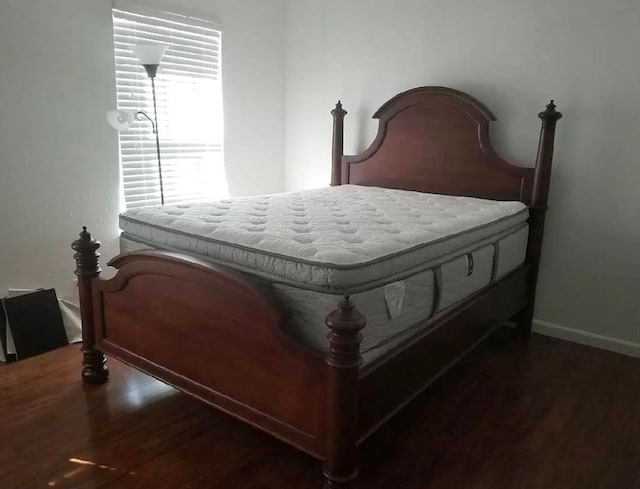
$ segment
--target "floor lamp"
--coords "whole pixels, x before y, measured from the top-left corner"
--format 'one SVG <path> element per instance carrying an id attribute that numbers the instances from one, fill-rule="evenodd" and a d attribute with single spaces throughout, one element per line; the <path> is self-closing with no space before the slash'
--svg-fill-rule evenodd
<path id="1" fill-rule="evenodd" d="M 138 111 L 112 110 L 107 113 L 107 119 L 111 126 L 118 130 L 123 130 L 129 128 L 133 122 L 141 116 L 145 118 L 151 122 L 156 141 L 159 183 L 161 199 L 161 204 L 165 205 L 160 145 L 155 80 L 160 62 L 168 46 L 159 44 L 141 44 L 135 46 L 132 50 L 134 54 L 144 68 L 151 81 L 153 101 L 154 115 L 153 119 L 143 111 Z"/>

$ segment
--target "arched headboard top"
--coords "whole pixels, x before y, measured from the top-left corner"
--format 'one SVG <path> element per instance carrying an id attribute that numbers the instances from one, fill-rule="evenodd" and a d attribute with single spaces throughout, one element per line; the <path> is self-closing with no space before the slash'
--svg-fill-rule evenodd
<path id="1" fill-rule="evenodd" d="M 399 112 L 414 105 L 437 102 L 442 103 L 449 104 L 465 112 L 471 117 L 477 120 L 493 121 L 497 120 L 495 116 L 484 104 L 468 94 L 452 88 L 437 86 L 427 86 L 411 89 L 396 95 L 383 104 L 374 114 L 372 118 L 388 120 Z"/>
<path id="2" fill-rule="evenodd" d="M 376 111 L 373 117 L 379 119 L 378 133 L 371 145 L 361 155 L 343 156 L 343 119 L 346 114 L 339 103 L 332 113 L 334 117 L 334 136 L 332 185 L 347 183 L 498 200 L 519 200 L 529 205 L 533 202 L 533 193 L 535 170 L 514 165 L 501 158 L 493 148 L 489 134 L 489 123 L 497 119 L 483 103 L 469 95 L 454 89 L 437 86 L 427 86 L 405 91 L 391 98 Z M 539 115 L 544 121 L 558 114 L 554 107 Z"/>

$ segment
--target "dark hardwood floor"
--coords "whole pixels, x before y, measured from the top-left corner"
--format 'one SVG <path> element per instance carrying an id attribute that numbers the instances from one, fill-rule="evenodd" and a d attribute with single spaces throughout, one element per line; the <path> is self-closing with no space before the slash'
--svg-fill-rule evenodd
<path id="1" fill-rule="evenodd" d="M 509 329 L 500 329 L 364 445 L 361 476 L 357 488 L 489 489 L 640 489 L 640 360 L 542 337 L 518 341 Z M 0 488 L 101 488 L 278 489 L 317 488 L 321 482 L 319 463 L 291 448 L 111 359 L 111 381 L 103 387 L 83 387 L 79 378 L 79 346 L 72 346 L 16 364 L 0 367 Z"/>

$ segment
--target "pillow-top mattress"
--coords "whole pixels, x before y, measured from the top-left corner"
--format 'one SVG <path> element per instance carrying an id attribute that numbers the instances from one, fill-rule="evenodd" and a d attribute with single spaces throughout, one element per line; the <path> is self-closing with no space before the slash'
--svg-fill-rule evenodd
<path id="1" fill-rule="evenodd" d="M 238 198 L 211 202 L 132 209 L 120 215 L 120 226 L 126 239 L 152 247 L 193 254 L 261 277 L 272 282 L 286 284 L 305 289 L 335 293 L 355 293 L 410 276 L 446 261 L 448 257 L 480 242 L 490 242 L 500 235 L 522 226 L 529 216 L 526 206 L 520 202 L 498 201 L 351 185 L 271 195 Z"/>

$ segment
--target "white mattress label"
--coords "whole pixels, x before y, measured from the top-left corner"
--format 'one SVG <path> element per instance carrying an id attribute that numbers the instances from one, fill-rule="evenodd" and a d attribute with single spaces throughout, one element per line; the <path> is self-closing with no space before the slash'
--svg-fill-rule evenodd
<path id="1" fill-rule="evenodd" d="M 401 313 L 403 305 L 405 292 L 405 285 L 403 281 L 398 281 L 385 285 L 385 299 L 389 315 L 391 319 L 395 318 Z"/>

